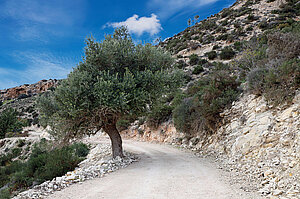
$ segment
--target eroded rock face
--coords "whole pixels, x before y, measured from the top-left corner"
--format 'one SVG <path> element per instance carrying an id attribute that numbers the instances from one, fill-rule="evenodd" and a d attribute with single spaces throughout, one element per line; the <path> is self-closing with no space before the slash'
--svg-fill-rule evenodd
<path id="1" fill-rule="evenodd" d="M 13 99 L 21 99 L 29 97 L 46 91 L 52 87 L 56 87 L 58 84 L 58 80 L 54 79 L 51 79 L 47 80 L 42 80 L 34 84 L 25 84 L 17 87 L 1 90 L 0 91 L 0 101 L 3 101 Z"/>

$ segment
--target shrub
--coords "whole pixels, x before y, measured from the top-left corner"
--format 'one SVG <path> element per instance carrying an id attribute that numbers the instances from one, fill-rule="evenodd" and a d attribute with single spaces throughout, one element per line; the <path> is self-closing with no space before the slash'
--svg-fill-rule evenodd
<path id="1" fill-rule="evenodd" d="M 89 149 L 87 145 L 82 143 L 73 143 L 75 144 L 71 145 L 71 150 L 72 148 L 75 152 L 75 155 L 79 157 L 86 157 L 88 155 L 89 151 Z"/>
<path id="2" fill-rule="evenodd" d="M 26 144 L 24 140 L 20 139 L 19 138 L 17 146 L 20 147 L 22 147 Z"/>
<path id="3" fill-rule="evenodd" d="M 296 59 L 285 61 L 285 62 L 276 67 L 266 68 L 260 68 L 252 70 L 249 74 L 247 78 L 248 82 L 248 86 L 250 90 L 253 94 L 259 95 L 263 95 L 266 99 L 266 100 L 275 105 L 278 105 L 286 102 L 288 103 L 292 100 L 295 95 L 296 90 L 300 88 L 300 61 Z"/>
<path id="4" fill-rule="evenodd" d="M 19 156 L 20 155 L 22 150 L 19 148 L 14 148 L 8 153 L 4 154 L 0 156 L 0 166 L 10 165 L 9 164 L 13 161 L 11 160 Z"/>
<path id="5" fill-rule="evenodd" d="M 193 74 L 197 75 L 204 71 L 203 67 L 201 65 L 197 65 L 194 69 L 192 73 Z"/>
<path id="6" fill-rule="evenodd" d="M 116 126 L 117 124 L 117 129 L 120 131 L 126 130 L 130 125 L 131 123 L 129 120 L 125 119 L 121 119 L 117 122 Z"/>
<path id="7" fill-rule="evenodd" d="M 216 39 L 217 41 L 222 40 L 224 41 L 227 40 L 227 39 L 229 35 L 227 34 L 223 34 L 219 35 Z"/>
<path id="8" fill-rule="evenodd" d="M 276 32 L 268 35 L 268 40 L 269 50 L 268 54 L 270 59 L 284 59 L 284 60 L 296 58 L 300 55 L 300 37 L 295 35 L 291 33 L 284 33 Z"/>
<path id="9" fill-rule="evenodd" d="M 194 65 L 198 64 L 199 59 L 198 55 L 194 54 L 192 54 L 192 56 L 191 54 L 189 58 L 190 62 L 189 60 L 190 65 Z"/>
<path id="10" fill-rule="evenodd" d="M 26 121 L 18 118 L 18 114 L 14 109 L 10 108 L 7 108 L 1 112 L 0 115 L 0 138 L 4 138 L 7 132 L 19 132 L 21 131 L 23 127 L 27 126 L 27 125 Z"/>
<path id="11" fill-rule="evenodd" d="M 238 41 L 234 43 L 234 49 L 238 51 L 241 51 L 243 47 L 243 43 Z"/>
<path id="12" fill-rule="evenodd" d="M 216 58 L 217 58 L 217 52 L 213 50 L 214 51 L 211 51 L 204 54 L 208 57 L 208 59 L 212 60 Z"/>
<path id="13" fill-rule="evenodd" d="M 220 48 L 220 46 L 218 45 L 214 45 L 212 50 L 216 50 Z"/>
<path id="14" fill-rule="evenodd" d="M 159 124 L 160 124 L 166 121 L 171 118 L 173 107 L 167 104 L 164 104 L 160 102 L 161 103 L 159 103 L 153 107 L 151 111 L 148 115 L 147 120 L 147 124 L 151 127 L 157 128 Z"/>
<path id="15" fill-rule="evenodd" d="M 254 94 L 264 96 L 268 102 L 276 106 L 285 103 L 289 103 L 294 96 L 297 89 L 299 89 L 299 82 L 300 77 L 299 73 L 300 69 L 300 63 L 299 59 L 300 51 L 298 50 L 300 47 L 300 35 L 293 31 L 293 27 L 289 33 L 276 32 L 272 32 L 266 36 L 252 39 L 247 43 L 248 49 L 243 54 L 240 60 L 236 62 L 242 75 L 245 76 L 247 81 L 249 90 Z"/>
<path id="16" fill-rule="evenodd" d="M 223 48 L 220 54 L 220 58 L 223 60 L 227 60 L 232 59 L 235 55 L 235 51 L 230 47 L 227 47 Z"/>
<path id="17" fill-rule="evenodd" d="M 191 116 L 192 110 L 191 112 L 192 103 L 191 98 L 187 98 L 183 100 L 182 103 L 177 106 L 176 107 L 174 110 L 172 115 L 173 117 L 174 124 L 177 130 L 187 133 L 191 133 L 191 123 L 192 119 Z"/>
<path id="18" fill-rule="evenodd" d="M 246 31 L 252 31 L 253 29 L 253 27 L 252 26 L 248 26 L 246 29 Z"/>
<path id="19" fill-rule="evenodd" d="M 268 70 L 267 68 L 254 68 L 256 69 L 252 69 L 250 73 L 248 74 L 247 78 L 248 86 L 252 93 L 257 95 L 261 95 L 262 94 L 264 89 L 263 88 L 265 84 L 266 74 L 267 76 Z"/>
<path id="20" fill-rule="evenodd" d="M 10 199 L 11 198 L 10 195 L 9 189 L 2 189 L 4 190 L 0 190 L 0 199 Z"/>
<path id="21" fill-rule="evenodd" d="M 178 60 L 175 65 L 175 67 L 177 67 L 179 69 L 183 69 L 188 65 L 184 62 L 186 61 L 180 60 Z"/>
<path id="22" fill-rule="evenodd" d="M 173 118 L 175 126 L 179 131 L 182 131 L 188 134 L 194 134 L 198 132 L 203 132 L 210 133 L 214 131 L 218 125 L 220 118 L 219 113 L 225 108 L 231 105 L 232 101 L 236 99 L 239 92 L 237 88 L 239 84 L 236 80 L 236 77 L 230 75 L 230 72 L 223 70 L 217 70 L 211 73 L 206 77 L 200 80 L 194 85 L 188 88 L 187 93 L 188 97 L 181 101 L 181 103 L 174 109 L 173 114 Z"/>
<path id="23" fill-rule="evenodd" d="M 41 183 L 47 180 L 50 180 L 56 177 L 64 175 L 67 172 L 73 170 L 84 157 L 88 154 L 89 150 L 86 144 L 78 143 L 72 145 L 54 149 L 51 150 L 51 145 L 44 140 L 39 143 L 35 144 L 31 154 L 29 158 L 26 162 L 14 161 L 11 162 L 5 166 L 0 168 L 0 188 L 7 184 L 9 185 L 7 192 L 8 191 L 13 191 L 30 187 L 34 182 Z"/>

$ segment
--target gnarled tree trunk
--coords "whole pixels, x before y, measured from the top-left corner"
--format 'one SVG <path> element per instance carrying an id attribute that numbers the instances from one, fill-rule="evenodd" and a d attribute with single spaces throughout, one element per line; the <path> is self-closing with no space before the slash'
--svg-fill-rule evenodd
<path id="1" fill-rule="evenodd" d="M 118 156 L 123 157 L 124 157 L 123 153 L 122 144 L 122 140 L 120 135 L 116 127 L 116 124 L 114 124 L 104 125 L 103 129 L 109 136 L 111 140 L 112 148 L 113 159 L 114 158 Z"/>

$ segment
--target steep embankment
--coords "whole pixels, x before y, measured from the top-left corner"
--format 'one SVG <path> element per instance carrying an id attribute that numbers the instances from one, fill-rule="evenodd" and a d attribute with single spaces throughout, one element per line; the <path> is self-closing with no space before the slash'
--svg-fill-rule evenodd
<path id="1" fill-rule="evenodd" d="M 223 124 L 214 135 L 207 136 L 199 135 L 195 137 L 188 137 L 183 133 L 177 132 L 171 122 L 163 124 L 154 130 L 144 124 L 140 126 L 135 125 L 123 132 L 123 136 L 145 141 L 152 141 L 169 143 L 193 150 L 201 156 L 205 156 L 210 154 L 217 158 L 224 169 L 230 171 L 235 181 L 242 183 L 248 182 L 248 184 L 240 187 L 245 190 L 254 190 L 259 192 L 263 195 L 293 198 L 299 197 L 300 183 L 300 131 L 300 93 L 294 99 L 291 105 L 284 108 L 273 108 L 261 97 L 256 97 L 253 95 L 245 95 L 235 102 L 231 108 L 226 110 L 221 114 L 223 117 Z"/>

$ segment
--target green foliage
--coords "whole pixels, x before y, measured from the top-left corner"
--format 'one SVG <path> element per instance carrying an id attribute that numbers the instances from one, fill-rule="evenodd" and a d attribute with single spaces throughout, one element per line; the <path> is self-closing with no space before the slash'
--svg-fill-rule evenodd
<path id="1" fill-rule="evenodd" d="M 17 146 L 19 147 L 23 147 L 26 143 L 23 139 L 19 139 L 18 142 Z"/>
<path id="2" fill-rule="evenodd" d="M 47 180 L 50 180 L 56 177 L 64 175 L 67 172 L 73 170 L 84 157 L 88 154 L 89 150 L 87 145 L 80 143 L 76 143 L 72 145 L 63 147 L 62 148 L 52 149 L 50 145 L 44 140 L 34 146 L 32 153 L 29 158 L 26 162 L 21 162 L 17 160 L 5 164 L 0 167 L 0 188 L 7 184 L 10 185 L 6 191 L 6 196 L 10 189 L 12 191 L 30 187 L 34 183 L 41 183 Z"/>
<path id="3" fill-rule="evenodd" d="M 212 60 L 216 58 L 217 58 L 217 52 L 213 50 L 214 51 L 211 51 L 204 54 L 208 57 L 208 59 Z"/>
<path id="4" fill-rule="evenodd" d="M 140 115 L 147 111 L 147 105 L 152 106 L 156 100 L 161 96 L 163 92 L 169 92 L 181 84 L 183 77 L 183 73 L 173 70 L 173 59 L 170 54 L 161 49 L 148 44 L 144 45 L 139 44 L 135 45 L 130 36 L 125 28 L 120 28 L 115 30 L 114 35 L 107 35 L 101 43 L 97 42 L 92 38 L 86 40 L 85 56 L 83 61 L 69 74 L 67 79 L 62 81 L 54 92 L 49 92 L 49 96 L 42 98 L 38 101 L 38 106 L 40 111 L 45 119 L 45 123 L 50 125 L 55 131 L 55 135 L 61 135 L 66 138 L 70 138 L 76 136 L 80 136 L 86 133 L 91 133 L 108 123 L 116 124 L 117 121 L 126 115 Z M 51 110 L 45 110 L 46 105 Z"/>
<path id="5" fill-rule="evenodd" d="M 176 106 L 178 106 L 184 98 L 185 96 L 180 89 L 175 91 L 158 99 L 152 108 L 152 109 L 147 115 L 146 121 L 149 126 L 155 128 L 156 128 L 162 123 L 168 121 L 171 117 L 172 119 L 172 112 Z"/>
<path id="6" fill-rule="evenodd" d="M 197 75 L 198 74 L 199 74 L 204 71 L 203 67 L 201 65 L 197 65 L 194 69 L 192 73 Z"/>
<path id="7" fill-rule="evenodd" d="M 157 104 L 156 104 L 148 115 L 147 119 L 147 123 L 150 127 L 154 127 L 155 128 L 160 124 L 166 121 L 171 118 L 173 107 L 168 104 L 165 104 L 161 102 L 157 102 Z"/>
<path id="8" fill-rule="evenodd" d="M 9 189 L 4 189 L 0 191 L 0 199 L 10 199 L 11 198 L 10 195 Z"/>
<path id="9" fill-rule="evenodd" d="M 239 93 L 238 88 L 239 83 L 236 81 L 236 77 L 230 75 L 230 72 L 227 70 L 216 70 L 212 73 L 211 73 L 206 77 L 200 80 L 195 84 L 187 89 L 187 97 L 181 101 L 181 103 L 174 109 L 173 114 L 173 118 L 175 126 L 178 130 L 184 132 L 188 134 L 194 134 L 198 132 L 207 132 L 205 133 L 213 132 L 218 125 L 220 118 L 219 114 L 222 110 L 230 105 L 237 97 Z"/>
<path id="10" fill-rule="evenodd" d="M 299 59 L 300 53 L 300 36 L 297 32 L 296 26 L 286 33 L 272 31 L 266 36 L 262 36 L 251 40 L 247 44 L 248 48 L 243 53 L 242 57 L 235 63 L 240 71 L 240 79 L 247 79 L 248 87 L 251 93 L 264 96 L 268 102 L 276 106 L 282 104 L 289 103 L 295 95 L 297 89 L 299 89 L 300 69 L 300 63 Z"/>
<path id="11" fill-rule="evenodd" d="M 174 124 L 177 130 L 187 133 L 190 133 L 191 131 L 191 122 L 196 118 L 192 117 L 191 117 L 193 113 L 192 110 L 192 105 L 191 98 L 186 98 L 188 99 L 183 100 L 181 104 L 180 104 L 174 109 L 173 114 L 173 118 Z"/>
<path id="12" fill-rule="evenodd" d="M 234 44 L 234 46 L 233 46 L 235 50 L 240 51 L 243 49 L 243 44 L 244 46 L 243 42 L 236 41 Z"/>
<path id="13" fill-rule="evenodd" d="M 235 51 L 230 47 L 226 47 L 222 49 L 220 54 L 220 58 L 223 60 L 227 60 L 232 59 L 235 55 Z"/>
<path id="14" fill-rule="evenodd" d="M 0 166 L 4 166 L 10 164 L 14 158 L 18 157 L 21 153 L 21 149 L 19 148 L 13 148 L 11 151 L 5 154 L 2 154 L 0 157 Z"/>
<path id="15" fill-rule="evenodd" d="M 295 95 L 296 90 L 300 88 L 300 59 L 293 59 L 284 62 L 278 66 L 269 68 L 261 68 L 255 69 L 250 72 L 248 76 L 248 82 L 249 88 L 251 92 L 257 95 L 262 95 L 271 103 L 275 105 L 281 104 L 285 102 L 291 102 L 291 101 Z"/>
<path id="16" fill-rule="evenodd" d="M 213 50 L 216 50 L 220 48 L 220 46 L 218 45 L 214 45 L 213 48 Z"/>
<path id="17" fill-rule="evenodd" d="M 73 144 L 69 147 L 73 150 L 74 150 L 76 156 L 81 157 L 86 157 L 88 155 L 89 151 L 89 149 L 87 145 L 82 143 L 75 143 Z"/>
<path id="18" fill-rule="evenodd" d="M 19 114 L 13 109 L 11 108 L 5 108 L 0 114 L 0 138 L 4 138 L 7 132 L 19 132 L 21 131 L 23 127 L 27 126 L 27 122 L 26 121 L 19 118 L 18 117 Z"/>
<path id="19" fill-rule="evenodd" d="M 197 54 L 193 54 L 191 55 L 190 55 L 189 59 L 190 61 L 189 60 L 190 65 L 194 65 L 198 64 L 199 58 Z"/>
<path id="20" fill-rule="evenodd" d="M 184 62 L 186 61 L 180 60 L 178 60 L 175 65 L 176 68 L 181 69 L 183 69 L 188 65 Z"/>

